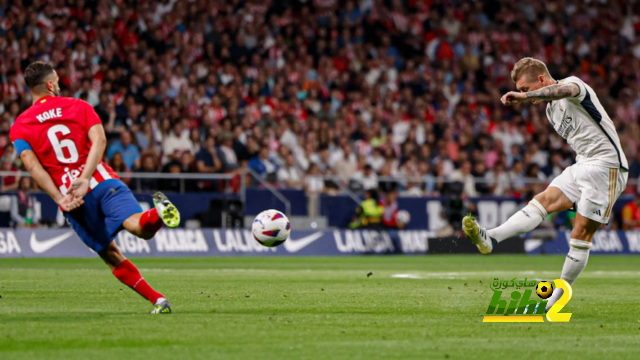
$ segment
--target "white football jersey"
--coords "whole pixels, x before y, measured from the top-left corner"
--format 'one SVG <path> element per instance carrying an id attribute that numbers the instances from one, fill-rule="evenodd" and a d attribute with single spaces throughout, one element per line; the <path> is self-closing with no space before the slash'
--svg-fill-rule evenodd
<path id="1" fill-rule="evenodd" d="M 576 163 L 593 164 L 611 168 L 619 168 L 626 172 L 629 167 L 626 157 L 622 150 L 615 126 L 601 104 L 594 90 L 579 78 L 572 76 L 559 81 L 559 83 L 573 83 L 579 86 L 580 92 L 576 97 L 570 97 L 551 102 L 547 104 L 546 114 L 551 124 L 559 135 L 564 138 L 577 154 Z"/>

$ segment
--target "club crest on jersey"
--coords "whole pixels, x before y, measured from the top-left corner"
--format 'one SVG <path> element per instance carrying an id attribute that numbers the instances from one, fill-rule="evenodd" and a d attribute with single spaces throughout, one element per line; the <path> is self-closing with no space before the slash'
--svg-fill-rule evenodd
<path id="1" fill-rule="evenodd" d="M 49 119 L 62 117 L 61 108 L 57 108 L 55 109 L 51 109 L 44 112 L 38 115 L 36 115 L 37 120 L 41 122 L 41 123 Z"/>

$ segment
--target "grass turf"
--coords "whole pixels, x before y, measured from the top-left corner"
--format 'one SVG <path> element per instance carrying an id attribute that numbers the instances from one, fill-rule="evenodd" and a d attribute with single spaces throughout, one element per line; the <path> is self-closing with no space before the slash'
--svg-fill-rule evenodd
<path id="1" fill-rule="evenodd" d="M 508 356 L 538 359 L 637 359 L 640 348 L 640 274 L 637 257 L 609 256 L 592 256 L 587 268 L 574 288 L 573 298 L 562 312 L 574 313 L 569 323 L 527 323 L 489 324 L 480 322 L 492 295 L 489 284 L 496 277 L 503 279 L 519 278 L 556 279 L 565 258 L 558 256 L 499 256 L 359 257 L 311 258 L 203 258 L 133 259 L 149 282 L 166 295 L 174 304 L 174 314 L 167 316 L 150 316 L 151 306 L 129 289 L 119 283 L 98 259 L 0 259 L 0 359 L 393 359 L 487 359 Z M 394 278 L 393 274 L 411 274 L 418 279 Z"/>

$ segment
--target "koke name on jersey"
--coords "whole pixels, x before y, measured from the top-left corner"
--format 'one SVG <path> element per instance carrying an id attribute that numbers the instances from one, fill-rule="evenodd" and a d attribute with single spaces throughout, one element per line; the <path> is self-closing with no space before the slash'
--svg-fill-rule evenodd
<path id="1" fill-rule="evenodd" d="M 58 118 L 62 117 L 62 113 L 61 108 L 57 108 L 55 109 L 51 109 L 44 112 L 38 115 L 36 115 L 36 117 L 41 123 L 47 120 L 54 118 Z"/>

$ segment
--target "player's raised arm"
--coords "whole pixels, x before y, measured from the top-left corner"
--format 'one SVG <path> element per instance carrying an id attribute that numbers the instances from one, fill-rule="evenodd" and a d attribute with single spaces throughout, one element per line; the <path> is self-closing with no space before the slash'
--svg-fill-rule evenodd
<path id="1" fill-rule="evenodd" d="M 523 58 L 515 64 L 511 73 L 511 77 L 518 91 L 511 91 L 507 93 L 501 98 L 501 102 L 507 106 L 515 105 L 529 101 L 535 104 L 541 101 L 552 101 L 570 97 L 579 97 L 581 93 L 581 86 L 573 81 L 569 81 L 560 83 L 551 76 L 545 64 L 537 59 L 529 58 Z"/>
<path id="2" fill-rule="evenodd" d="M 20 153 L 20 157 L 27 171 L 31 174 L 33 178 L 40 187 L 43 190 L 65 211 L 70 211 L 82 205 L 84 200 L 63 195 L 56 186 L 48 173 L 44 169 L 36 156 L 32 150 L 25 150 Z"/>
<path id="3" fill-rule="evenodd" d="M 568 83 L 564 84 L 559 84 L 547 86 L 540 89 L 534 91 L 530 91 L 525 93 L 526 97 L 530 99 L 553 100 L 563 99 L 564 98 L 577 96 L 580 92 L 580 88 L 574 83 Z"/>
<path id="4" fill-rule="evenodd" d="M 580 93 L 580 89 L 576 83 L 566 83 L 564 84 L 557 84 L 546 86 L 537 90 L 524 92 L 509 92 L 500 99 L 502 103 L 507 106 L 511 106 L 528 101 L 539 100 L 550 101 L 557 100 L 569 97 L 575 97 Z"/>

